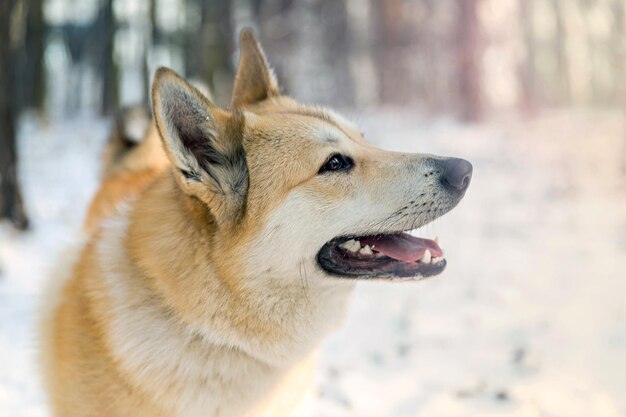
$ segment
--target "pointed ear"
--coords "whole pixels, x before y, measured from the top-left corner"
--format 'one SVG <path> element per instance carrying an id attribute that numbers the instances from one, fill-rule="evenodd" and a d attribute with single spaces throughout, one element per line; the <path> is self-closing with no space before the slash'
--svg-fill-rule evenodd
<path id="1" fill-rule="evenodd" d="M 232 211 L 244 204 L 248 183 L 248 173 L 243 145 L 243 116 L 229 113 L 217 108 L 199 91 L 171 70 L 161 67 L 156 73 L 152 89 L 152 101 L 155 120 L 167 154 L 173 166 L 178 182 L 186 193 L 194 195 L 204 201 L 209 207 L 219 223 L 221 217 L 234 217 Z"/>
<path id="2" fill-rule="evenodd" d="M 240 38 L 240 55 L 239 64 L 234 84 L 231 106 L 234 109 L 259 102 L 269 97 L 280 95 L 280 90 L 273 71 L 270 67 L 261 46 L 255 37 L 251 29 L 246 28 L 241 31 Z"/>

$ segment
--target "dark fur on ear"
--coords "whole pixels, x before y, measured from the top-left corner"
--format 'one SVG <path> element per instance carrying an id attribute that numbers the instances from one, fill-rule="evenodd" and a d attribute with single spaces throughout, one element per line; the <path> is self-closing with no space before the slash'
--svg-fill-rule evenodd
<path id="1" fill-rule="evenodd" d="M 152 93 L 155 119 L 167 153 L 175 169 L 181 184 L 188 193 L 195 195 L 206 202 L 215 201 L 218 196 L 220 210 L 243 203 L 247 192 L 248 180 L 248 173 L 243 142 L 244 117 L 238 113 L 234 114 L 226 112 L 216 107 L 199 91 L 171 70 L 161 67 L 156 73 Z"/>
<path id="2" fill-rule="evenodd" d="M 240 55 L 239 64 L 234 84 L 231 106 L 234 109 L 244 106 L 254 104 L 270 97 L 280 95 L 280 90 L 275 75 L 269 65 L 266 57 L 261 46 L 255 37 L 253 32 L 250 28 L 246 28 L 241 31 L 240 38 Z"/>

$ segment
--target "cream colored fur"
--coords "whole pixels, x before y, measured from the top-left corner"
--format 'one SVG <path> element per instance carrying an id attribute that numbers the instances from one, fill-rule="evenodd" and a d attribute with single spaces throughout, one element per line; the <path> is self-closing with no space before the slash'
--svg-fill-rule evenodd
<path id="1" fill-rule="evenodd" d="M 330 277 L 316 264 L 316 254 L 327 240 L 349 233 L 393 232 L 423 225 L 454 206 L 436 179 L 423 178 L 436 157 L 382 151 L 366 143 L 354 125 L 326 110 L 302 105 L 281 94 L 262 50 L 250 32 L 244 31 L 241 42 L 242 53 L 230 110 L 217 109 L 204 95 L 169 70 L 160 70 L 154 79 L 153 102 L 156 123 L 169 162 L 162 164 L 162 154 L 152 148 L 135 160 L 130 156 L 111 170 L 93 204 L 86 242 L 54 299 L 53 307 L 44 312 L 42 340 L 46 384 L 55 416 L 87 416 L 274 417 L 289 416 L 309 388 L 317 352 L 324 338 L 341 324 L 355 281 Z M 347 153 L 357 161 L 351 174 L 317 175 L 321 165 L 334 153 Z M 138 170 L 147 172 L 141 181 L 127 182 Z M 397 220 L 392 213 L 412 207 L 406 216 Z M 437 205 L 437 210 L 426 210 L 422 202 Z"/>

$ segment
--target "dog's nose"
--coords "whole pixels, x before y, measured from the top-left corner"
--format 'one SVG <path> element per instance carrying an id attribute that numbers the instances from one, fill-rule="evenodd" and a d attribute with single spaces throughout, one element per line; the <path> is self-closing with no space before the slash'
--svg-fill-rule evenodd
<path id="1" fill-rule="evenodd" d="M 472 164 L 466 160 L 458 158 L 447 158 L 441 163 L 442 171 L 441 180 L 443 184 L 458 191 L 464 191 L 468 187 L 471 180 L 473 169 Z"/>

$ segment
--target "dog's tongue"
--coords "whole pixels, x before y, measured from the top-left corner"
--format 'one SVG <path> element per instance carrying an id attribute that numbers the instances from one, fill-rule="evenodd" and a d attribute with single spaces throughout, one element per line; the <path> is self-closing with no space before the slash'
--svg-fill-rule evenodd
<path id="1" fill-rule="evenodd" d="M 427 249 L 431 252 L 431 257 L 441 257 L 443 254 L 442 250 L 434 240 L 420 238 L 404 233 L 400 234 L 365 237 L 360 238 L 361 245 L 368 245 L 373 249 L 393 259 L 406 262 L 414 262 L 421 259 Z"/>

